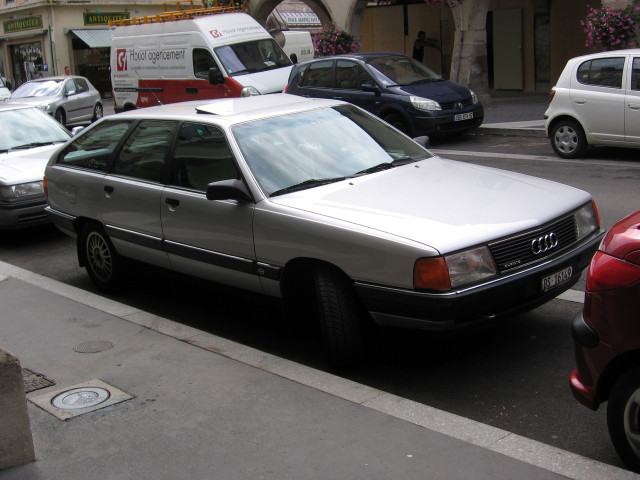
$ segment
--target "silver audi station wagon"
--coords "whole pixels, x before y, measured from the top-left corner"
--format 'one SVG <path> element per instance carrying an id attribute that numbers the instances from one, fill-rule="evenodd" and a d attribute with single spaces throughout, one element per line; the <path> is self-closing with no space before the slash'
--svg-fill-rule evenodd
<path id="1" fill-rule="evenodd" d="M 597 249 L 603 234 L 594 203 L 589 193 L 557 183 L 514 173 L 440 158 L 426 150 L 424 138 L 413 140 L 364 110 L 341 101 L 278 95 L 182 103 L 137 110 L 103 118 L 53 154 L 46 169 L 47 213 L 61 230 L 76 238 L 79 260 L 97 286 L 108 291 L 121 285 L 124 259 L 133 259 L 212 281 L 280 298 L 286 315 L 296 320 L 318 317 L 329 359 L 335 367 L 357 363 L 363 352 L 363 327 L 368 320 L 384 326 L 439 330 L 470 329 L 497 317 L 529 309 L 548 301 L 575 283 Z"/>

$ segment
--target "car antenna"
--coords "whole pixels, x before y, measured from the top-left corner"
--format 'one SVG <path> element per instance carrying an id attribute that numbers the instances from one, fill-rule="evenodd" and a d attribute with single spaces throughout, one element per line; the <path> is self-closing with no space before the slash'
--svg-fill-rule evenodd
<path id="1" fill-rule="evenodd" d="M 158 105 L 163 105 L 163 104 L 156 95 L 153 89 L 149 87 L 147 87 L 149 92 L 153 95 Z M 144 81 L 141 77 L 137 71 L 137 69 L 133 69 L 133 70 L 136 74 L 139 80 L 139 82 L 144 82 Z M 138 92 L 140 89 L 141 88 L 138 88 Z"/>

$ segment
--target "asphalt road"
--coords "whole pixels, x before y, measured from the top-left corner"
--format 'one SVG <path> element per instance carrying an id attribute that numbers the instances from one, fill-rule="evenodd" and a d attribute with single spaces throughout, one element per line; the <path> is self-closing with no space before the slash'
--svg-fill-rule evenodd
<path id="1" fill-rule="evenodd" d="M 538 309 L 497 325 L 493 328 L 464 338 L 439 338 L 400 332 L 372 332 L 367 360 L 363 367 L 342 374 L 353 380 L 610 464 L 623 467 L 610 443 L 606 428 L 605 407 L 594 413 L 573 400 L 568 385 L 568 375 L 574 366 L 570 322 L 583 305 L 571 301 L 555 300 Z M 138 268 L 131 277 L 124 291 L 113 298 L 121 302 L 320 369 L 326 368 L 320 349 L 317 332 L 312 329 L 289 332 L 281 327 L 278 307 L 268 300 L 147 268 Z M 640 205 L 640 163 L 631 150 L 600 149 L 584 160 L 565 161 L 555 157 L 546 139 L 487 136 L 466 136 L 455 139 L 433 141 L 432 149 L 450 158 L 504 168 L 556 180 L 590 191 L 597 200 L 603 224 L 607 228 Z M 52 228 L 45 228 L 3 234 L 0 238 L 0 260 L 96 293 L 84 270 L 77 267 L 74 242 Z"/>

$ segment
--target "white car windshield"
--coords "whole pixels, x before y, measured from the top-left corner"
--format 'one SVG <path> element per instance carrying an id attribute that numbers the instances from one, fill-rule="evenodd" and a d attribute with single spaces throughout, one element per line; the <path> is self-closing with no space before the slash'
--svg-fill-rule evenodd
<path id="1" fill-rule="evenodd" d="M 54 81 L 56 80 L 46 80 L 48 81 L 28 82 L 23 84 L 14 91 L 12 95 L 13 98 L 20 98 L 55 95 L 62 85 L 62 80 Z"/>
<path id="2" fill-rule="evenodd" d="M 241 75 L 259 72 L 283 67 L 291 65 L 291 62 L 278 44 L 272 39 L 264 39 L 256 41 L 242 43 L 220 47 L 215 50 L 218 57 L 229 76 Z"/>
<path id="3" fill-rule="evenodd" d="M 45 113 L 34 107 L 35 108 L 24 108 L 0 111 L 0 153 L 5 153 L 12 150 L 24 149 L 29 148 L 67 141 L 70 137 L 67 130 Z"/>
<path id="4" fill-rule="evenodd" d="M 308 111 L 265 119 L 235 126 L 232 130 L 245 159 L 258 183 L 267 196 L 273 196 L 322 185 L 416 161 L 433 156 L 426 149 L 376 118 L 353 106 L 345 105 L 336 107 Z"/>

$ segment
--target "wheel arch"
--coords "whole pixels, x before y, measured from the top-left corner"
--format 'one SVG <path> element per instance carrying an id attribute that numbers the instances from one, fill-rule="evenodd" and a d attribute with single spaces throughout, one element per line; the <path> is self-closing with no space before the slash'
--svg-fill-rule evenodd
<path id="1" fill-rule="evenodd" d="M 561 121 L 565 120 L 569 120 L 577 123 L 582 130 L 589 144 L 589 135 L 588 135 L 584 125 L 580 120 L 580 119 L 572 115 L 568 114 L 563 114 L 555 117 L 549 122 L 548 121 L 546 132 L 547 137 L 551 137 L 551 132 L 555 126 Z"/>
<path id="2" fill-rule="evenodd" d="M 632 368 L 640 367 L 640 349 L 627 352 L 618 356 L 612 361 L 607 366 L 600 376 L 597 387 L 596 394 L 596 399 L 598 405 L 608 400 L 611 394 L 612 390 L 619 378 Z"/>

